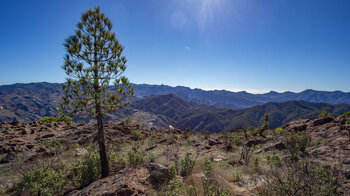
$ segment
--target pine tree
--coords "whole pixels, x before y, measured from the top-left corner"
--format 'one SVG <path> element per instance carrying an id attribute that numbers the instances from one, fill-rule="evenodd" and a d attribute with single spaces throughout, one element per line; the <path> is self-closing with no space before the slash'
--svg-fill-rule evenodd
<path id="1" fill-rule="evenodd" d="M 123 47 L 116 38 L 115 33 L 111 32 L 112 24 L 108 18 L 100 11 L 99 6 L 93 9 L 89 9 L 81 15 L 81 20 L 77 25 L 78 29 L 75 30 L 75 34 L 67 38 L 64 43 L 67 53 L 65 56 L 63 68 L 68 76 L 63 86 L 65 94 L 63 98 L 62 107 L 66 109 L 70 114 L 85 111 L 92 115 L 97 120 L 97 133 L 96 138 L 99 146 L 99 150 L 101 165 L 101 177 L 103 178 L 109 175 L 108 159 L 107 157 L 103 124 L 103 118 L 104 114 L 117 110 L 129 104 L 135 91 L 126 77 L 122 75 L 126 68 L 126 58 L 122 55 Z"/>

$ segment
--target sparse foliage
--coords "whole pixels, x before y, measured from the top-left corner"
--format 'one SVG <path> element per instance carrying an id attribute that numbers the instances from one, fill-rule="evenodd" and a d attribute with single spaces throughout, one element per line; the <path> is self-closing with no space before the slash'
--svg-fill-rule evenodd
<path id="1" fill-rule="evenodd" d="M 186 176 L 190 174 L 192 172 L 195 162 L 195 161 L 191 154 L 190 153 L 186 153 L 185 157 L 184 158 L 181 162 L 181 174 L 182 176 Z"/>

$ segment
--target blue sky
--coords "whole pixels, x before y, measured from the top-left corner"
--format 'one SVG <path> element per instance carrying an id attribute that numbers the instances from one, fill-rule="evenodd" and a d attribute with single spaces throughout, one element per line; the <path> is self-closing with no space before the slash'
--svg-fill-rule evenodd
<path id="1" fill-rule="evenodd" d="M 114 31 L 121 44 L 125 46 L 124 54 L 128 60 L 125 74 L 133 83 L 166 84 L 173 86 L 180 85 L 205 89 L 223 89 L 235 91 L 244 90 L 249 92 L 286 91 L 301 91 L 305 89 L 325 90 L 330 91 L 339 90 L 350 92 L 350 1 L 346 0 L 176 0 L 127 0 L 123 1 L 113 0 L 60 0 L 55 1 L 1 0 L 0 13 L 0 85 L 5 84 L 37 82 L 65 82 L 65 73 L 61 68 L 65 51 L 63 45 L 64 39 L 73 33 L 82 12 L 97 5 L 111 19 Z"/>

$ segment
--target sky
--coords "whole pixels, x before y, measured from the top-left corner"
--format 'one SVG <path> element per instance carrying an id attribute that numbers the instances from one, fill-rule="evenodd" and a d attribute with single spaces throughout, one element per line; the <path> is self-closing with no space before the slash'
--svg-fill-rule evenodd
<path id="1" fill-rule="evenodd" d="M 232 91 L 246 91 L 254 93 L 273 91 L 290 91 L 299 92 L 306 89 L 331 91 L 340 90 L 350 93 L 350 0 L 122 0 L 30 0 L 0 0 L 0 85 L 18 83 L 41 82 L 64 82 L 66 76 L 62 68 L 64 56 L 66 52 L 63 45 L 65 38 L 73 34 L 83 12 L 97 5 L 113 24 L 113 31 L 119 41 L 124 47 L 123 55 L 127 58 L 127 68 L 124 74 L 132 83 L 163 84 L 174 86 L 180 85 L 208 90 L 215 89 L 224 89 Z"/>

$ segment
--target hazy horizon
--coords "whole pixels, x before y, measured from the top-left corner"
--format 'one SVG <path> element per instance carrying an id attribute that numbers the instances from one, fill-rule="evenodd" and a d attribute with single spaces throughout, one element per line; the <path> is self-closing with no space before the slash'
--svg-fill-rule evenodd
<path id="1" fill-rule="evenodd" d="M 268 0 L 263 2 L 255 0 L 248 1 L 232 0 L 181 0 L 159 1 L 152 0 L 144 1 L 99 1 L 95 0 L 59 1 L 36 1 L 15 0 L 3 2 L 0 8 L 0 24 L 3 28 L 0 34 L 0 85 L 16 83 L 23 83 L 47 81 L 57 83 L 65 82 L 65 73 L 61 68 L 65 51 L 63 45 L 64 39 L 73 34 L 82 13 L 97 5 L 111 19 L 116 36 L 125 48 L 123 54 L 128 60 L 125 74 L 132 83 L 165 84 L 172 86 L 183 86 L 205 90 L 222 89 L 230 91 L 246 91 L 252 93 L 262 93 L 271 91 L 282 92 L 288 91 L 299 92 L 307 89 L 350 92 L 350 36 L 350 1 L 343 0 L 337 1 L 326 0 L 321 2 L 316 0 L 304 1 L 282 1 Z"/>
<path id="2" fill-rule="evenodd" d="M 339 90 L 326 90 L 310 89 L 306 89 L 299 91 L 289 91 L 291 90 L 283 91 L 273 91 L 275 90 L 262 91 L 251 89 L 246 90 L 232 89 L 207 89 L 196 87 L 187 86 L 179 85 L 158 84 L 137 83 L 131 82 L 133 83 L 131 84 L 142 85 L 163 85 L 173 87 L 185 87 L 189 88 L 193 90 L 196 89 L 198 89 L 206 91 L 227 91 L 236 93 L 240 92 L 244 92 L 244 91 L 251 94 L 263 94 L 273 92 L 282 93 L 289 92 L 296 93 L 300 93 L 307 90 L 321 91 L 330 92 L 340 91 L 344 93 L 350 93 L 350 92 L 343 91 Z M 23 83 L 19 82 L 19 83 L 0 84 L 0 86 L 12 85 L 19 84 L 41 83 L 53 83 L 62 84 L 58 82 L 53 82 L 43 81 L 41 82 L 29 82 Z"/>

